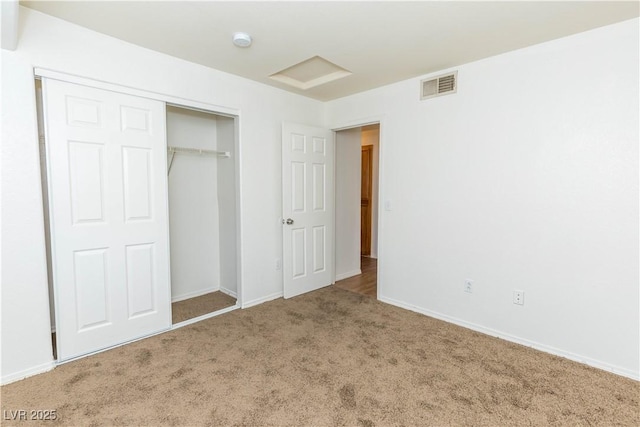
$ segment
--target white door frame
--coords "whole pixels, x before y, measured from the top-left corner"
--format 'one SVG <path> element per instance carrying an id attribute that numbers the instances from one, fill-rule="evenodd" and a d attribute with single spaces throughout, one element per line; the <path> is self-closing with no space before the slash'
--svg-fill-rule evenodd
<path id="1" fill-rule="evenodd" d="M 236 239 L 237 297 L 235 306 L 213 313 L 207 314 L 172 326 L 169 330 L 171 330 L 230 311 L 241 308 L 244 297 L 242 282 L 242 209 L 242 173 L 240 160 L 242 153 L 242 148 L 240 130 L 241 110 L 236 108 L 206 103 L 190 99 L 178 97 L 162 93 L 154 92 L 102 81 L 36 66 L 34 70 L 34 76 L 37 80 L 43 77 L 95 88 L 161 101 L 169 105 L 234 118 L 234 132 L 236 153 L 235 157 L 236 191 Z M 107 350 L 103 349 L 78 357 L 80 358 Z M 55 361 L 56 365 L 78 359 L 74 358 L 61 362 Z M 138 339 L 113 346 L 115 347 L 139 340 Z M 166 332 L 166 330 L 149 335 L 151 336 Z M 167 227 L 167 244 L 169 237 L 169 231 Z M 165 190 L 168 199 L 168 186 Z"/>
<path id="2" fill-rule="evenodd" d="M 378 153 L 378 167 L 377 218 L 378 222 L 377 227 L 377 283 L 376 290 L 377 292 L 376 299 L 380 300 L 382 296 L 382 289 L 384 289 L 384 284 L 382 272 L 384 267 L 384 261 L 381 262 L 384 256 L 383 233 L 384 217 L 383 201 L 384 187 L 382 176 L 384 176 L 384 150 L 386 146 L 383 142 L 384 126 L 384 116 L 371 116 L 363 118 L 335 124 L 329 127 L 334 133 L 345 130 L 376 124 L 380 126 L 379 134 Z M 335 235 L 334 240 L 333 254 L 335 267 L 335 257 L 336 253 L 335 248 Z M 333 283 L 335 284 L 336 275 L 334 267 L 333 276 Z M 335 201 L 334 203 L 334 224 L 335 222 Z M 335 174 L 334 168 L 334 185 L 336 181 Z M 336 148 L 333 153 L 338 153 Z"/>

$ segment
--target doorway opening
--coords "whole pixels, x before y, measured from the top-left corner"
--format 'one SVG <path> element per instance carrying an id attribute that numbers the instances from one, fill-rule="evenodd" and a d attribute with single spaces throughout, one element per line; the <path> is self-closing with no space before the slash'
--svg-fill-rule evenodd
<path id="1" fill-rule="evenodd" d="M 336 131 L 336 286 L 340 288 L 368 296 L 377 297 L 378 217 L 378 185 L 380 125 L 376 124 Z"/>

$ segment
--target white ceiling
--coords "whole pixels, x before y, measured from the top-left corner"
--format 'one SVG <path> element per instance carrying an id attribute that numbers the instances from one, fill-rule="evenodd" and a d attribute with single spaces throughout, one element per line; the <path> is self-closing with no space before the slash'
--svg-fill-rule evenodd
<path id="1" fill-rule="evenodd" d="M 505 52 L 640 16 L 640 4 L 635 1 L 502 2 L 420 1 L 331 2 L 323 1 L 310 2 L 180 1 L 165 2 L 131 1 L 122 2 L 88 1 L 61 2 L 55 1 L 22 1 L 23 5 L 117 38 L 157 51 L 317 99 L 325 101 Z M 269 78 L 271 74 L 318 55 L 351 72 L 350 76 L 305 90 L 294 88 Z M 254 41 L 252 47 L 243 49 L 233 46 L 231 39 L 233 32 L 250 32 Z"/>

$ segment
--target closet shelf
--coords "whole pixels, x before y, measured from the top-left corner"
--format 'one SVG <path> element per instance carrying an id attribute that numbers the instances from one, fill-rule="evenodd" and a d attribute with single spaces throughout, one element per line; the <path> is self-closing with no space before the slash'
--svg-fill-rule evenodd
<path id="1" fill-rule="evenodd" d="M 169 153 L 171 154 L 167 174 L 170 173 L 174 158 L 175 154 L 178 153 L 196 155 L 214 156 L 226 158 L 231 158 L 231 153 L 227 151 L 221 151 L 200 149 L 186 148 L 180 147 L 168 146 L 167 148 Z"/>
<path id="2" fill-rule="evenodd" d="M 227 151 L 218 151 L 214 150 L 198 149 L 178 147 L 168 146 L 168 151 L 171 153 L 180 153 L 198 155 L 213 155 L 222 157 L 227 158 L 231 157 L 231 153 Z"/>

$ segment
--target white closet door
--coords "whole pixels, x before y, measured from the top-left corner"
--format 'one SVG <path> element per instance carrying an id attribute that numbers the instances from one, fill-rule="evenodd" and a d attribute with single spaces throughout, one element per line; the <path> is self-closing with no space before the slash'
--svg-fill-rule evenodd
<path id="1" fill-rule="evenodd" d="M 49 79 L 43 79 L 49 185 L 53 268 L 56 309 L 56 326 L 59 360 L 65 360 L 170 328 L 171 316 L 169 271 L 165 117 L 165 105 L 161 102 Z"/>

